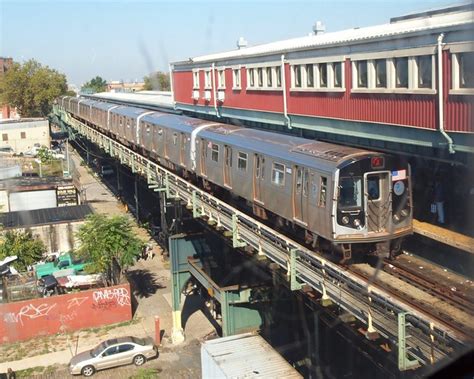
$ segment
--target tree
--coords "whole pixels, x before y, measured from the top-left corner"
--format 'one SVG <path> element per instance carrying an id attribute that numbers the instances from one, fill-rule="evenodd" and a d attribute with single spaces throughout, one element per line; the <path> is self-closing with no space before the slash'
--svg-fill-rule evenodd
<path id="1" fill-rule="evenodd" d="M 32 58 L 22 64 L 16 63 L 0 78 L 0 103 L 5 104 L 9 104 L 17 109 L 21 117 L 45 117 L 50 113 L 54 99 L 67 93 L 67 84 L 65 75 L 55 70 L 41 64 Z"/>
<path id="2" fill-rule="evenodd" d="M 133 264 L 144 248 L 144 243 L 136 237 L 132 229 L 132 225 L 128 219 L 124 216 L 114 216 L 110 217 L 100 214 L 93 214 L 87 217 L 86 221 L 79 229 L 77 236 L 80 242 L 80 246 L 76 253 L 89 262 L 86 267 L 86 270 L 91 273 L 106 273 L 109 282 L 116 284 L 120 282 L 120 275 L 121 269 Z"/>
<path id="3" fill-rule="evenodd" d="M 151 90 L 170 91 L 170 78 L 169 73 L 166 73 L 159 71 L 152 73 L 148 76 L 144 76 L 144 90 Z"/>
<path id="4" fill-rule="evenodd" d="M 107 82 L 102 77 L 98 76 L 96 76 L 96 77 L 87 82 L 81 87 L 81 91 L 85 92 L 87 90 L 93 93 L 102 92 L 106 91 L 107 87 Z"/>
<path id="5" fill-rule="evenodd" d="M 0 259 L 2 260 L 9 256 L 18 256 L 17 261 L 13 264 L 18 271 L 25 271 L 29 265 L 30 266 L 42 259 L 42 255 L 46 250 L 44 243 L 39 239 L 32 236 L 31 232 L 7 231 L 4 235 L 0 244 Z"/>

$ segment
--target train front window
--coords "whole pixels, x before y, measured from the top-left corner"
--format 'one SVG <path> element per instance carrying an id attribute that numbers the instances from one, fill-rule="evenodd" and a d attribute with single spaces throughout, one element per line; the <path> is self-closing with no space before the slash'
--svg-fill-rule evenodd
<path id="1" fill-rule="evenodd" d="M 362 179 L 359 177 L 341 177 L 339 185 L 339 197 L 338 202 L 339 208 L 360 208 L 362 205 Z"/>
<path id="2" fill-rule="evenodd" d="M 380 197 L 380 177 L 378 176 L 368 176 L 367 179 L 367 188 L 368 200 L 378 200 Z"/>

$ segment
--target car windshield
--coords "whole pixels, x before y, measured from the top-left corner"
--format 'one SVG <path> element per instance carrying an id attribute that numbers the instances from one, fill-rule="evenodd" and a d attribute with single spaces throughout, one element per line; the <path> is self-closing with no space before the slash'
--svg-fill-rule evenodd
<path id="1" fill-rule="evenodd" d="M 362 204 L 362 190 L 361 192 L 362 185 L 362 181 L 360 177 L 343 177 L 340 179 L 339 190 L 339 197 L 338 202 L 339 208 L 360 208 Z"/>
<path id="2" fill-rule="evenodd" d="M 107 346 L 105 342 L 103 342 L 96 347 L 90 351 L 92 357 L 96 357 L 103 352 L 103 351 Z"/>

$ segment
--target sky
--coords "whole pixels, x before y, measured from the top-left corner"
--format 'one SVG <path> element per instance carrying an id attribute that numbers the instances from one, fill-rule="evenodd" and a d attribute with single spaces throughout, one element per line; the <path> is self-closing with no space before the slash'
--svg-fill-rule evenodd
<path id="1" fill-rule="evenodd" d="M 359 1 L 351 0 L 275 1 L 233 1 L 229 0 L 211 1 L 97 1 L 44 1 L 0 0 L 0 56 L 11 57 L 18 63 L 32 58 L 65 74 L 69 83 L 78 86 L 98 75 L 108 80 L 142 80 L 144 75 L 157 70 L 168 71 L 168 63 L 196 56 L 235 49 L 238 38 L 242 36 L 252 45 L 308 35 L 316 21 L 320 20 L 325 24 L 327 32 L 386 23 L 393 17 L 416 11 L 425 10 L 453 4 L 453 0 L 381 0 Z"/>

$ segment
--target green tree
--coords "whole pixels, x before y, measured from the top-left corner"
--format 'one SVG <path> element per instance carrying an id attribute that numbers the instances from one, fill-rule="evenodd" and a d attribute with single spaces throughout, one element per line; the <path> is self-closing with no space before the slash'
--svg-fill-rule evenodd
<path id="1" fill-rule="evenodd" d="M 144 77 L 144 90 L 149 90 L 170 91 L 170 78 L 169 73 L 165 73 L 160 71 L 158 71 Z"/>
<path id="2" fill-rule="evenodd" d="M 94 93 L 106 91 L 107 87 L 107 82 L 102 77 L 98 76 L 96 76 L 96 77 L 87 82 L 81 87 L 81 91 L 89 91 Z"/>
<path id="3" fill-rule="evenodd" d="M 93 214 L 87 217 L 86 221 L 79 229 L 77 234 L 80 244 L 77 254 L 89 262 L 85 269 L 91 273 L 106 273 L 109 282 L 115 284 L 120 282 L 121 269 L 133 264 L 135 260 L 140 254 L 144 247 L 144 243 L 134 235 L 131 222 L 124 216 L 114 216 L 110 217 L 100 214 Z"/>
<path id="4" fill-rule="evenodd" d="M 25 271 L 29 265 L 32 265 L 42 259 L 42 255 L 46 250 L 44 243 L 39 239 L 32 236 L 31 232 L 7 231 L 4 235 L 0 244 L 0 258 L 2 260 L 8 256 L 18 255 L 17 261 L 13 264 L 18 271 Z"/>
<path id="5" fill-rule="evenodd" d="M 46 117 L 50 112 L 54 99 L 67 93 L 67 84 L 65 75 L 55 70 L 41 64 L 35 60 L 31 59 L 21 64 L 15 62 L 0 80 L 0 103 L 10 105 L 17 108 L 21 117 Z"/>

